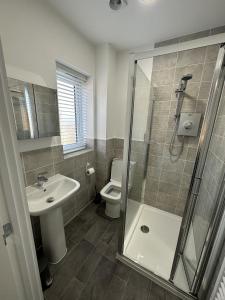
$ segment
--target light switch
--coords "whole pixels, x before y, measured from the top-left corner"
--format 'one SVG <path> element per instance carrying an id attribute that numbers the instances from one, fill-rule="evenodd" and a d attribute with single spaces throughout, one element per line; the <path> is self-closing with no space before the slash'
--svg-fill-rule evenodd
<path id="1" fill-rule="evenodd" d="M 181 113 L 180 117 L 178 130 L 177 135 L 188 136 L 195 136 L 197 137 L 199 130 L 200 123 L 201 119 L 201 113 L 197 113 L 193 112 L 195 113 Z"/>

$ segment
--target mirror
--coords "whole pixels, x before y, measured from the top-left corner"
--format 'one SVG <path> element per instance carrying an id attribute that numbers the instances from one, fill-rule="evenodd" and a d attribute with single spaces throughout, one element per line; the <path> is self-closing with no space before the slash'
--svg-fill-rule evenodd
<path id="1" fill-rule="evenodd" d="M 8 84 L 12 102 L 17 133 L 17 137 L 19 140 L 40 138 L 44 137 L 59 136 L 59 124 L 58 109 L 57 94 L 56 90 L 49 88 L 24 82 L 16 79 L 8 78 Z"/>

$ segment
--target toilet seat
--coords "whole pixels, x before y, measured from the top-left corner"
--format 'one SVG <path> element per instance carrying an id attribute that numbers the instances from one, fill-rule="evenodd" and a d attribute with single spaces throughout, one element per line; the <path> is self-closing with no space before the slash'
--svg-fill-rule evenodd
<path id="1" fill-rule="evenodd" d="M 121 203 L 121 193 L 122 171 L 122 165 L 123 161 L 121 159 L 115 158 L 114 158 L 112 162 L 111 173 L 110 182 L 109 182 L 101 189 L 100 193 L 101 197 L 105 200 L 106 203 L 105 214 L 111 218 L 118 218 L 120 217 Z M 128 191 L 129 191 L 132 185 L 133 179 L 133 174 L 134 170 L 135 162 L 131 162 L 130 169 L 130 173 L 128 185 Z"/>
<path id="2" fill-rule="evenodd" d="M 110 181 L 109 183 L 104 186 L 100 192 L 101 196 L 106 200 L 113 203 L 116 202 L 120 202 L 121 196 L 121 183 L 114 181 Z M 108 192 L 114 188 L 118 190 L 118 189 L 120 190 L 118 194 L 117 195 L 113 195 Z"/>

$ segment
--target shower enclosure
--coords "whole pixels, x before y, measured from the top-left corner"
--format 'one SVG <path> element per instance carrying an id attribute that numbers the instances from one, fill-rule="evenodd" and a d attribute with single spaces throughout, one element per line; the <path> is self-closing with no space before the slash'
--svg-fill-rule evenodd
<path id="1" fill-rule="evenodd" d="M 205 276 L 209 260 L 211 264 L 211 272 L 219 250 L 215 251 L 216 234 L 220 224 L 225 205 L 223 180 L 225 176 L 224 164 L 225 160 L 225 89 L 224 85 L 225 69 L 225 48 L 220 38 L 217 43 L 213 42 L 192 48 L 187 46 L 181 47 L 172 52 L 171 48 L 163 48 L 137 55 L 132 62 L 130 102 L 128 109 L 127 128 L 124 151 L 124 166 L 122 190 L 122 204 L 121 208 L 122 224 L 118 254 L 118 258 L 163 286 L 185 299 L 197 296 L 202 288 L 202 282 L 206 280 Z M 128 191 L 129 168 L 132 161 L 136 162 L 133 188 Z"/>

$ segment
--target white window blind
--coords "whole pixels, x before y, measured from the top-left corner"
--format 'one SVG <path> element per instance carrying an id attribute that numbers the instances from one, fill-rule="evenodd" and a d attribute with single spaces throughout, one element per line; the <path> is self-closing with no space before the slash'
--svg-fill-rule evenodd
<path id="1" fill-rule="evenodd" d="M 80 73 L 70 69 L 62 65 L 57 63 L 57 86 L 58 102 L 59 110 L 60 130 L 61 140 L 63 147 L 64 153 L 68 153 L 79 150 L 85 149 L 87 144 L 86 140 L 87 136 L 86 128 L 87 118 L 87 85 L 88 77 Z"/>

